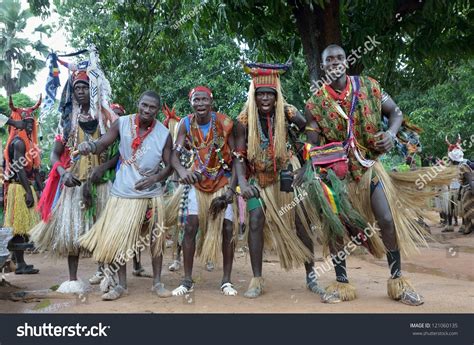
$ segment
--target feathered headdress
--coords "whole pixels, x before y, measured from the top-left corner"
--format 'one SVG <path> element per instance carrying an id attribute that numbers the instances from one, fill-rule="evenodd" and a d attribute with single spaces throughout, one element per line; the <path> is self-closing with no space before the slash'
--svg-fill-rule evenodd
<path id="1" fill-rule="evenodd" d="M 165 102 L 163 108 L 162 106 L 162 110 L 165 116 L 165 119 L 163 123 L 169 130 L 172 136 L 173 140 L 175 140 L 177 135 L 177 129 L 178 125 L 181 120 L 181 118 L 180 117 L 176 115 L 176 111 L 173 107 L 170 111 L 170 109 Z"/>
<path id="2" fill-rule="evenodd" d="M 100 133 L 104 134 L 111 125 L 118 117 L 110 107 L 111 88 L 109 83 L 100 67 L 98 52 L 95 46 L 91 45 L 87 50 L 82 50 L 76 53 L 64 55 L 50 54 L 50 74 L 48 81 L 50 85 L 49 90 L 47 82 L 47 89 L 51 95 L 48 94 L 48 98 L 53 97 L 53 104 L 57 88 L 59 85 L 59 79 L 56 80 L 59 69 L 56 67 L 58 62 L 70 71 L 70 75 L 62 93 L 59 109 L 61 113 L 60 128 L 62 131 L 63 140 L 67 140 L 69 136 L 71 129 L 76 125 L 77 119 L 73 119 L 73 84 L 78 81 L 88 82 L 90 90 L 90 109 L 91 117 L 97 120 L 99 124 Z M 76 64 L 59 59 L 58 57 L 68 57 L 80 55 L 89 52 L 89 59 Z"/>

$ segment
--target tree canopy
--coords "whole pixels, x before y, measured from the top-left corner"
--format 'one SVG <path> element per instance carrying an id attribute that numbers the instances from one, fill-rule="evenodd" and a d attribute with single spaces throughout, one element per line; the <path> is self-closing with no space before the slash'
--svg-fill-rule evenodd
<path id="1" fill-rule="evenodd" d="M 23 11 L 19 0 L 0 0 L 0 55 L 3 57 L 0 60 L 0 87 L 4 87 L 8 96 L 18 92 L 23 88 L 35 81 L 35 76 L 38 71 L 46 65 L 43 59 L 48 53 L 48 48 L 44 45 L 40 39 L 33 42 L 31 39 L 21 37 L 25 30 L 29 19 L 33 16 L 32 12 L 27 9 Z M 47 25 L 41 24 L 34 29 L 33 33 L 49 35 L 51 28 Z"/>
<path id="2" fill-rule="evenodd" d="M 310 81 L 320 78 L 319 61 L 322 49 L 330 43 L 337 43 L 343 46 L 348 54 L 358 54 L 354 64 L 350 66 L 351 73 L 370 75 L 378 80 L 413 121 L 426 129 L 422 137 L 425 150 L 440 154 L 445 154 L 444 133 L 452 137 L 458 130 L 466 138 L 472 133 L 471 86 L 474 28 L 474 8 L 470 0 L 391 0 L 387 1 L 347 0 L 271 0 L 203 1 L 195 0 L 171 1 L 140 0 L 102 1 L 87 0 L 67 1 L 54 0 L 55 4 L 72 39 L 72 46 L 80 50 L 92 42 L 99 48 L 102 65 L 112 84 L 115 102 L 123 103 L 129 112 L 134 112 L 137 96 L 144 90 L 150 88 L 160 91 L 168 105 L 174 105 L 181 116 L 190 111 L 187 95 L 189 89 L 198 84 L 208 85 L 214 91 L 216 109 L 235 117 L 242 108 L 249 79 L 242 71 L 239 61 L 243 58 L 256 61 L 275 62 L 293 61 L 293 69 L 282 81 L 288 101 L 301 109 L 310 93 Z M 29 0 L 34 12 L 45 16 L 49 14 L 49 0 Z"/>

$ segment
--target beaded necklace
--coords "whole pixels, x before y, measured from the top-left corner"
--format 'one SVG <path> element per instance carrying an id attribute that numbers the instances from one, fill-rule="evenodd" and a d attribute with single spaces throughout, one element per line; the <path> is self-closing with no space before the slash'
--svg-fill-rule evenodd
<path id="1" fill-rule="evenodd" d="M 211 141 L 210 133 L 205 141 L 201 130 L 197 124 L 195 116 L 191 117 L 189 134 L 190 136 L 193 152 L 197 158 L 198 166 L 198 171 L 208 178 L 214 180 L 218 178 L 224 174 L 224 170 L 229 168 L 226 165 L 219 146 L 216 124 L 216 114 L 214 111 L 211 115 L 212 143 Z M 218 159 L 218 163 L 216 167 L 212 168 L 209 167 L 210 160 L 214 152 L 216 152 Z M 199 155 L 199 151 L 206 148 L 210 148 L 203 161 Z M 193 128 L 197 130 L 198 136 L 196 143 L 193 134 Z"/>
<path id="2" fill-rule="evenodd" d="M 258 129 L 260 138 L 260 145 L 262 149 L 266 154 L 268 158 L 272 159 L 273 163 L 274 171 L 276 174 L 276 158 L 274 152 L 274 138 L 275 134 L 274 121 L 274 117 L 272 117 L 267 112 L 266 118 L 267 122 L 267 126 L 269 138 L 266 137 L 261 126 L 261 122 L 259 118 L 257 120 Z"/>
<path id="3" fill-rule="evenodd" d="M 270 141 L 266 136 L 264 133 L 262 128 L 260 119 L 257 119 L 257 124 L 260 140 L 260 145 L 263 150 L 267 149 L 269 145 Z M 274 120 L 272 116 L 270 119 L 270 128 L 268 128 L 268 132 L 271 136 L 272 135 L 272 131 L 274 132 L 274 125 L 273 127 Z M 269 120 L 268 119 L 268 115 L 267 116 L 267 120 Z M 268 122 L 269 121 L 267 121 L 267 126 L 268 124 Z M 274 137 L 274 133 L 273 134 Z"/>

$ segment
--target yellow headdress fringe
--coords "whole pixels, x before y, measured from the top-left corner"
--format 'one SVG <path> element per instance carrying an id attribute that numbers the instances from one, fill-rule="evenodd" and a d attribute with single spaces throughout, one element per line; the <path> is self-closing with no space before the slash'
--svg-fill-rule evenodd
<path id="1" fill-rule="evenodd" d="M 248 140 L 247 155 L 249 160 L 252 161 L 257 158 L 261 158 L 262 152 L 260 145 L 260 141 L 257 122 L 258 120 L 258 110 L 256 104 L 254 83 L 252 79 L 248 93 L 248 98 L 243 111 L 247 113 L 248 117 Z M 275 118 L 274 122 L 275 130 L 274 146 L 276 160 L 280 162 L 285 162 L 287 159 L 286 140 L 286 132 L 284 106 L 285 101 L 281 89 L 280 81 L 278 77 L 276 84 L 277 97 L 275 111 Z"/>
<path id="2" fill-rule="evenodd" d="M 329 293 L 334 293 L 332 292 L 337 291 L 341 300 L 344 301 L 350 301 L 356 299 L 357 296 L 355 287 L 349 283 L 345 283 L 337 282 L 338 281 L 331 283 L 327 288 L 326 286 L 326 291 Z"/>
<path id="3" fill-rule="evenodd" d="M 178 127 L 179 122 L 175 119 L 171 118 L 168 123 L 170 135 L 171 135 L 173 142 L 174 143 L 177 137 L 178 130 L 179 126 Z"/>

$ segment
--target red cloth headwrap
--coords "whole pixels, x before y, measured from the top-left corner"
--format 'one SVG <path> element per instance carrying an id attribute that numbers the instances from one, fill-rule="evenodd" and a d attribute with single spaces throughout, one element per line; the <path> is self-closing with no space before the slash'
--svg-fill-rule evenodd
<path id="1" fill-rule="evenodd" d="M 208 88 L 204 86 L 198 86 L 194 88 L 189 92 L 189 99 L 191 99 L 194 93 L 197 92 L 206 92 L 212 100 L 213 96 L 212 91 Z"/>
<path id="2" fill-rule="evenodd" d="M 84 82 L 88 84 L 89 84 L 89 78 L 86 71 L 84 70 L 79 70 L 72 73 L 74 74 L 72 76 L 73 80 L 73 85 L 74 85 L 78 82 Z"/>

